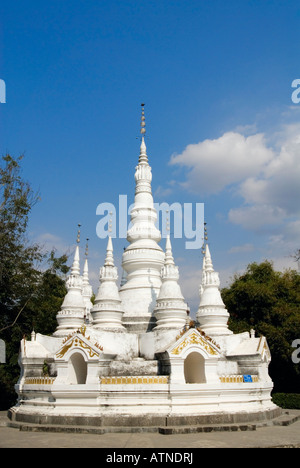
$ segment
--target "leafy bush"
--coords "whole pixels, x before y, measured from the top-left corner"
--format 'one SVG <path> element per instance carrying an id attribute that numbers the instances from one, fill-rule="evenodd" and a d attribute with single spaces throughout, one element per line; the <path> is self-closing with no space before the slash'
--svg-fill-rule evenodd
<path id="1" fill-rule="evenodd" d="M 300 394 L 294 393 L 276 393 L 272 395 L 272 399 L 273 403 L 280 407 L 284 409 L 300 409 Z"/>
<path id="2" fill-rule="evenodd" d="M 222 290 L 222 297 L 230 315 L 229 326 L 234 333 L 240 333 L 254 328 L 257 336 L 264 335 L 267 339 L 272 358 L 269 368 L 269 372 L 274 384 L 275 393 L 283 392 L 288 393 L 297 392 L 300 387 L 300 365 L 292 362 L 292 354 L 295 350 L 292 346 L 293 341 L 300 338 L 300 274 L 294 270 L 288 270 L 284 272 L 275 271 L 271 262 L 265 261 L 259 264 L 255 263 L 249 264 L 245 273 L 241 275 L 236 275 L 231 286 Z"/>

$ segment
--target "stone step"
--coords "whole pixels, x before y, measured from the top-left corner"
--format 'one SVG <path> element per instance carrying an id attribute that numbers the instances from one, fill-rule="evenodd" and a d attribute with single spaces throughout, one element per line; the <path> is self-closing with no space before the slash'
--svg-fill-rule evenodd
<path id="1" fill-rule="evenodd" d="M 220 432 L 226 431 L 228 432 L 245 431 L 255 431 L 257 427 L 256 424 L 233 424 L 223 425 L 222 424 L 218 425 L 192 426 L 179 426 L 159 427 L 159 433 L 167 435 L 176 434 L 206 433 L 219 431 Z"/>
<path id="2" fill-rule="evenodd" d="M 220 431 L 252 431 L 256 430 L 256 424 L 224 424 L 188 426 L 160 426 L 162 427 L 154 426 L 137 427 L 131 426 L 120 426 L 118 427 L 114 426 L 108 427 L 110 426 L 84 426 L 58 425 L 34 424 L 19 422 L 12 422 L 8 421 L 6 426 L 18 429 L 21 431 L 34 432 L 52 432 L 96 434 L 115 433 L 140 433 L 147 432 L 158 433 L 167 435 L 172 434 L 183 434 L 207 432 Z"/>
<path id="3" fill-rule="evenodd" d="M 0 427 L 6 427 L 9 421 L 7 417 L 5 416 L 0 415 Z"/>
<path id="4" fill-rule="evenodd" d="M 67 433 L 97 434 L 116 433 L 140 433 L 147 432 L 158 433 L 158 427 L 145 427 L 123 426 L 116 427 L 116 426 L 107 427 L 99 426 L 83 426 L 61 425 L 50 425 L 34 424 L 18 422 L 7 422 L 6 426 L 18 429 L 21 431 L 32 432 L 44 432 Z"/>
<path id="5" fill-rule="evenodd" d="M 280 416 L 276 418 L 272 421 L 273 425 L 287 426 L 292 424 L 297 421 L 300 420 L 300 410 L 290 410 L 288 411 L 284 410 L 284 412 Z"/>
<path id="6" fill-rule="evenodd" d="M 300 410 L 284 410 L 284 412 L 278 417 L 268 421 L 256 421 L 249 423 L 238 423 L 226 424 L 218 423 L 214 424 L 180 425 L 181 424 L 167 426 L 163 426 L 159 424 L 151 426 L 96 426 L 45 424 L 30 423 L 18 421 L 11 421 L 6 417 L 0 417 L 0 426 L 6 426 L 18 429 L 21 431 L 44 432 L 96 434 L 117 433 L 158 433 L 166 435 L 179 434 L 219 432 L 254 431 L 262 427 L 271 426 L 287 426 L 294 423 L 300 419 Z"/>

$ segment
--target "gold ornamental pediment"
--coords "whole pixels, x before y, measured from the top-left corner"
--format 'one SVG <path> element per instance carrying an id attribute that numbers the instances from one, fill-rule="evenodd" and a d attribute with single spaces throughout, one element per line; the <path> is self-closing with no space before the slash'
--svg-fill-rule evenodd
<path id="1" fill-rule="evenodd" d="M 213 356 L 218 356 L 219 352 L 216 345 L 209 341 L 208 337 L 204 336 L 197 330 L 193 329 L 188 331 L 179 338 L 174 345 L 169 351 L 169 354 L 173 356 L 180 356 L 187 348 L 195 345 L 199 347 L 200 349 L 205 351 L 208 355 Z"/>
<path id="2" fill-rule="evenodd" d="M 267 343 L 266 337 L 262 336 L 261 336 L 258 343 L 257 352 L 261 353 L 262 359 L 265 357 L 270 361 L 271 359 L 271 355 L 269 347 Z"/>
<path id="3" fill-rule="evenodd" d="M 90 338 L 85 336 L 85 329 L 80 329 L 75 332 L 67 337 L 66 338 L 63 343 L 59 350 L 56 352 L 55 357 L 58 359 L 63 359 L 68 352 L 73 349 L 81 349 L 86 354 L 88 358 L 92 358 L 99 357 L 103 349 L 98 343 L 91 343 Z"/>

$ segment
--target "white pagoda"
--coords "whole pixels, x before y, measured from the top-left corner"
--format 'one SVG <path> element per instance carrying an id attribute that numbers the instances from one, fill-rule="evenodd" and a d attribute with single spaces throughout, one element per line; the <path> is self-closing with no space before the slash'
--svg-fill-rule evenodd
<path id="1" fill-rule="evenodd" d="M 105 262 L 100 271 L 100 284 L 93 305 L 91 301 L 92 293 L 88 276 L 88 262 L 86 257 L 82 277 L 80 269 L 79 247 L 77 243 L 73 264 L 66 284 L 68 292 L 57 315 L 57 327 L 51 337 L 32 332 L 31 340 L 21 340 L 19 360 L 21 372 L 16 388 L 18 403 L 8 411 L 10 419 L 17 425 L 65 426 L 80 428 L 95 428 L 99 431 L 158 430 L 163 433 L 183 431 L 208 424 L 229 424 L 269 420 L 280 414 L 280 409 L 272 403 L 270 396 L 273 386 L 267 370 L 271 357 L 265 336 L 255 337 L 254 331 L 234 334 L 228 328 L 229 314 L 221 298 L 219 276 L 214 270 L 209 248 L 206 243 L 203 261 L 202 282 L 199 278 L 200 300 L 195 322 L 191 321 L 187 313 L 188 306 L 180 288 L 178 268 L 174 261 L 170 237 L 166 239 L 165 251 L 159 244 L 162 235 L 155 225 L 157 216 L 153 201 L 151 186 L 152 175 L 146 150 L 144 108 L 142 104 L 141 137 L 140 155 L 135 173 L 135 196 L 131 216 L 131 226 L 127 233 L 128 247 L 123 251 L 122 264 L 124 275 L 118 288 L 118 272 L 114 263 L 112 238 L 108 238 Z"/>

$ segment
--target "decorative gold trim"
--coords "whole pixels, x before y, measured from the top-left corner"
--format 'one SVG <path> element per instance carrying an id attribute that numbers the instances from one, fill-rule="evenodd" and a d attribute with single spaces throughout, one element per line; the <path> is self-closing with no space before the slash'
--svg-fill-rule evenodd
<path id="1" fill-rule="evenodd" d="M 261 343 L 264 337 L 262 336 L 260 336 L 259 341 L 257 348 L 257 350 L 258 352 L 261 345 Z"/>
<path id="2" fill-rule="evenodd" d="M 85 329 L 86 328 L 78 330 L 75 334 L 69 336 L 62 344 L 66 344 L 56 353 L 56 357 L 59 358 L 63 358 L 66 353 L 70 349 L 74 346 L 74 348 L 78 347 L 88 351 L 88 354 L 90 358 L 101 355 L 99 354 L 101 353 L 95 350 L 88 344 L 83 341 L 78 335 L 79 333 L 83 336 L 85 336 Z M 99 343 L 95 343 L 94 346 L 100 350 L 98 351 L 103 351 L 103 347 L 98 344 Z M 70 340 L 73 335 L 73 340 L 69 341 Z M 89 337 L 85 339 L 89 340 L 91 338 Z"/>
<path id="3" fill-rule="evenodd" d="M 265 336 L 261 336 L 259 340 L 259 342 L 257 348 L 257 352 L 259 352 L 263 358 L 264 351 L 266 354 L 268 359 L 271 359 L 271 354 L 268 346 L 267 341 Z"/>
<path id="4" fill-rule="evenodd" d="M 100 383 L 106 385 L 112 385 L 143 384 L 167 384 L 169 380 L 169 376 L 109 376 L 107 377 L 100 377 Z"/>
<path id="5" fill-rule="evenodd" d="M 216 350 L 201 336 L 200 336 L 195 332 L 193 332 L 184 339 L 176 348 L 172 349 L 171 354 L 175 355 L 179 355 L 185 347 L 189 345 L 190 344 L 197 344 L 204 348 L 207 353 L 211 355 L 216 355 L 218 354 Z"/>
<path id="6" fill-rule="evenodd" d="M 243 375 L 227 375 L 223 376 L 220 376 L 220 379 L 221 383 L 244 383 Z M 257 383 L 258 381 L 259 380 L 257 375 L 252 375 L 252 383 Z"/>
<path id="7" fill-rule="evenodd" d="M 75 338 L 75 346 L 81 347 L 82 348 L 88 351 L 89 357 L 99 356 L 99 353 L 92 349 L 92 347 L 85 343 L 80 339 L 79 338 Z M 76 341 L 77 340 L 79 341 Z"/>
<path id="8" fill-rule="evenodd" d="M 24 384 L 33 385 L 51 385 L 55 381 L 55 377 L 27 377 L 29 378 L 25 378 Z"/>
<path id="9" fill-rule="evenodd" d="M 61 352 L 57 352 L 56 355 L 58 358 L 62 358 L 66 353 L 72 346 L 73 344 L 73 339 L 70 343 L 65 345 L 60 351 Z"/>
<path id="10" fill-rule="evenodd" d="M 176 341 L 185 334 L 188 330 L 193 329 L 197 330 L 197 331 L 206 341 L 212 343 L 215 348 L 220 349 L 220 347 L 210 336 L 206 335 L 204 331 L 199 327 L 195 327 L 195 322 L 193 321 L 191 321 L 189 325 L 184 326 L 180 333 L 179 334 L 176 338 Z"/>

